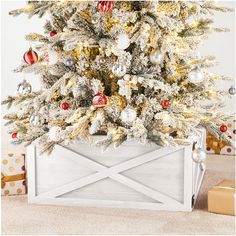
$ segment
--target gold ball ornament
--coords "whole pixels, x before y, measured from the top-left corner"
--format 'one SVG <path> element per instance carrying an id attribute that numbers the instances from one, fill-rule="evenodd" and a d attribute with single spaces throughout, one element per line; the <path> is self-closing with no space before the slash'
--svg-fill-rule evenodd
<path id="1" fill-rule="evenodd" d="M 117 107 L 123 110 L 126 106 L 127 104 L 126 99 L 123 97 L 119 95 L 114 95 L 110 97 L 109 102 L 109 106 L 113 107 Z"/>

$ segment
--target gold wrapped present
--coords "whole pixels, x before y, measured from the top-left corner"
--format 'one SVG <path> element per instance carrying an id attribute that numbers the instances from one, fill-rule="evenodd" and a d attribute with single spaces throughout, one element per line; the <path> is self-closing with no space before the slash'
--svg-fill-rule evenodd
<path id="1" fill-rule="evenodd" d="M 26 179 L 25 162 L 25 155 L 23 154 L 10 153 L 5 156 L 2 159 L 1 181 L 1 195 L 8 195 L 25 194 L 27 191 Z"/>
<path id="2" fill-rule="evenodd" d="M 231 147 L 228 143 L 222 140 L 218 140 L 215 136 L 208 132 L 207 133 L 207 140 L 206 138 L 207 148 L 206 146 L 207 153 L 211 154 L 224 155 L 234 155 L 236 154 L 236 150 Z M 229 134 L 229 138 L 231 138 L 235 143 L 236 139 L 236 121 L 234 118 L 233 120 L 229 120 L 226 124 Z"/>
<path id="3" fill-rule="evenodd" d="M 224 180 L 218 184 L 208 191 L 208 211 L 210 212 L 222 214 L 231 215 L 235 215 L 235 204 L 236 194 L 235 181 L 233 180 Z"/>

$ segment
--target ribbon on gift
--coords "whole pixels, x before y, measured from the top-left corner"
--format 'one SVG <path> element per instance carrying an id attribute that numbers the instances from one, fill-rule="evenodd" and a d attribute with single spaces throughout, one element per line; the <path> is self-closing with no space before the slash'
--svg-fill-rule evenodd
<path id="1" fill-rule="evenodd" d="M 26 179 L 26 174 L 24 173 L 20 174 L 12 175 L 7 176 L 2 173 L 1 174 L 1 188 L 4 188 L 6 184 L 6 182 L 9 182 L 22 180 Z"/>
<path id="2" fill-rule="evenodd" d="M 236 190 L 236 186 L 232 185 L 233 186 L 215 186 L 212 188 L 223 189 Z"/>

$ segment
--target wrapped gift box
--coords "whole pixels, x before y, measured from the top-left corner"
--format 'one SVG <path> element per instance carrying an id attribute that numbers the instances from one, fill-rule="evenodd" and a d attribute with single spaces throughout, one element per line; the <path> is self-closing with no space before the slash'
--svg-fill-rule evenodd
<path id="1" fill-rule="evenodd" d="M 207 153 L 211 154 L 224 155 L 235 155 L 236 153 L 236 152 L 227 142 L 218 140 L 216 137 L 208 132 L 207 133 L 207 141 L 206 139 L 207 145 Z M 236 142 L 236 120 L 234 119 L 235 120 L 231 120 L 226 124 L 229 132 L 230 134 L 230 138 Z"/>
<path id="2" fill-rule="evenodd" d="M 25 160 L 25 155 L 23 154 L 10 153 L 8 154 L 3 156 L 2 160 L 1 181 L 1 195 L 8 195 L 25 194 L 27 191 L 26 181 Z"/>
<path id="3" fill-rule="evenodd" d="M 222 214 L 231 215 L 235 215 L 235 202 L 236 196 L 235 181 L 233 180 L 224 180 L 218 184 L 208 191 L 208 211 L 210 212 Z"/>

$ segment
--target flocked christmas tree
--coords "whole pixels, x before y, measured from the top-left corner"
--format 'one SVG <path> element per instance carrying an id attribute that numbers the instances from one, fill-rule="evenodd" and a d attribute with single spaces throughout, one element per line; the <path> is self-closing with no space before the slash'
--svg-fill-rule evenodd
<path id="1" fill-rule="evenodd" d="M 106 138 L 97 144 L 107 147 L 111 144 L 119 145 L 126 140 L 134 139 L 144 142 L 148 141 L 163 145 L 185 144 L 189 135 L 198 134 L 198 126 L 205 127 L 218 138 L 227 141 L 233 145 L 227 134 L 227 126 L 224 125 L 229 116 L 221 113 L 220 109 L 224 106 L 222 98 L 228 94 L 235 95 L 235 88 L 231 87 L 229 91 L 223 91 L 217 85 L 216 81 L 228 79 L 224 76 L 208 73 L 207 68 L 214 65 L 214 57 L 210 56 L 201 57 L 197 49 L 210 32 L 226 30 L 212 27 L 213 20 L 207 17 L 215 11 L 221 11 L 225 12 L 230 10 L 211 1 L 68 1 L 31 1 L 25 8 L 12 11 L 10 14 L 16 16 L 24 12 L 31 17 L 35 15 L 42 16 L 46 13 L 50 13 L 50 20 L 45 23 L 45 36 L 33 32 L 25 37 L 31 42 L 32 46 L 23 56 L 24 61 L 15 72 L 33 73 L 41 75 L 42 87 L 38 92 L 31 91 L 31 86 L 26 80 L 19 84 L 16 95 L 8 97 L 2 104 L 15 105 L 20 106 L 20 111 L 5 116 L 14 143 L 24 143 L 29 144 L 36 140 L 40 143 L 43 151 L 50 151 L 57 142 L 67 144 L 78 139 L 92 140 L 94 134 L 107 134 Z"/>

